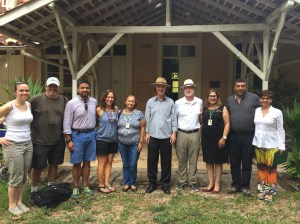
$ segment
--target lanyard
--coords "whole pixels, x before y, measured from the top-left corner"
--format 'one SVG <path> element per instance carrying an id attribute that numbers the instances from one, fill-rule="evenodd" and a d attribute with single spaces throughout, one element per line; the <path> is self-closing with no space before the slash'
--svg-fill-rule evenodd
<path id="1" fill-rule="evenodd" d="M 210 116 L 209 120 L 210 119 L 211 121 L 212 117 L 212 116 L 215 111 L 215 109 L 213 110 L 209 110 Z"/>

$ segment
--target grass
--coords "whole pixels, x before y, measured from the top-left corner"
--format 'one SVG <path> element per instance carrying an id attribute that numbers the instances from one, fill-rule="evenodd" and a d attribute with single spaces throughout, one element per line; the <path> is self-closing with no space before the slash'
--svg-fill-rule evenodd
<path id="1" fill-rule="evenodd" d="M 164 195 L 161 191 L 157 191 L 152 194 L 148 194 L 128 192 L 126 193 L 119 191 L 113 194 L 106 195 L 95 192 L 94 197 L 87 197 L 83 196 L 77 200 L 70 199 L 57 207 L 53 209 L 48 209 L 33 207 L 31 211 L 15 221 L 7 211 L 7 183 L 0 181 L 0 209 L 1 219 L 0 223 L 26 223 L 37 224 L 43 223 L 48 224 L 72 223 L 76 224 L 87 223 L 100 223 L 107 224 L 115 223 L 119 224 L 126 223 L 172 223 L 176 224 L 217 223 L 294 223 L 300 223 L 300 215 L 299 211 L 300 203 L 300 192 L 280 192 L 275 202 L 269 203 L 258 201 L 254 197 L 246 198 L 241 195 L 232 196 L 224 193 L 216 195 L 205 194 L 201 192 L 192 194 L 186 191 Z M 27 186 L 25 192 L 25 203 L 28 204 L 30 191 L 29 186 Z"/>

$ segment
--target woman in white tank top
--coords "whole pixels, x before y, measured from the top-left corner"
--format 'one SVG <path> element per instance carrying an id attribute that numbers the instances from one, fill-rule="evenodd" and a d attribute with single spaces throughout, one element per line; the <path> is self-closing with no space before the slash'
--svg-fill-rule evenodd
<path id="1" fill-rule="evenodd" d="M 3 154 L 10 174 L 8 191 L 9 205 L 8 211 L 14 215 L 18 216 L 25 212 L 29 212 L 29 208 L 24 205 L 22 201 L 24 188 L 30 168 L 32 156 L 32 146 L 30 134 L 30 124 L 33 119 L 30 108 L 30 104 L 26 101 L 29 96 L 29 85 L 25 82 L 16 82 L 14 87 L 16 98 L 13 100 L 0 107 L 0 118 L 4 116 L 7 128 L 6 136 L 0 139 L 0 143 L 3 147 Z"/>

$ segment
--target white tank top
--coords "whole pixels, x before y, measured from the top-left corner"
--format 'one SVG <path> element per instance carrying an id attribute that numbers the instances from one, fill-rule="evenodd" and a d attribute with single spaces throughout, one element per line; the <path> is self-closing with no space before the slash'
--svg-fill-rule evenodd
<path id="1" fill-rule="evenodd" d="M 22 142 L 26 142 L 31 140 L 30 123 L 32 122 L 33 118 L 30 108 L 29 104 L 30 103 L 26 102 L 27 106 L 27 110 L 25 111 L 19 111 L 15 106 L 13 102 L 12 101 L 10 102 L 13 108 L 11 112 L 9 112 L 5 118 L 6 125 L 7 127 L 7 131 L 5 135 L 5 138 L 18 143 Z"/>

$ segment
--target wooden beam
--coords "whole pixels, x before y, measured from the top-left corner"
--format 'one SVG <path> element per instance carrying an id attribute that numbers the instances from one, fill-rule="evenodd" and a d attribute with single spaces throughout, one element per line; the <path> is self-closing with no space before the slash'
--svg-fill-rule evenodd
<path id="1" fill-rule="evenodd" d="M 275 37 L 274 38 L 272 47 L 271 52 L 270 54 L 268 63 L 266 73 L 266 80 L 268 80 L 270 75 L 271 70 L 274 56 L 276 51 L 277 51 L 277 46 L 280 34 L 284 24 L 287 12 L 288 11 L 284 11 L 281 15 L 277 25 Z"/>
<path id="2" fill-rule="evenodd" d="M 62 64 L 56 63 L 50 60 L 45 59 L 38 56 L 33 55 L 29 53 L 24 50 L 22 50 L 19 52 L 23 55 L 32 59 L 40 61 L 45 63 L 48 64 L 55 65 L 53 66 L 64 68 L 62 69 L 70 70 L 70 68 L 69 67 Z"/>
<path id="3" fill-rule="evenodd" d="M 264 76 L 264 74 L 249 60 L 232 44 L 231 43 L 228 39 L 219 32 L 213 32 L 213 35 L 217 37 L 226 47 L 230 50 L 240 59 L 260 78 L 263 80 Z"/>
<path id="4" fill-rule="evenodd" d="M 53 3 L 50 5 L 49 6 L 52 10 L 56 19 L 58 28 L 60 32 L 64 45 L 64 49 L 65 49 L 69 64 L 70 70 L 73 78 L 74 77 L 75 77 L 76 72 L 75 74 L 74 63 L 71 54 L 71 52 L 68 47 L 68 42 L 66 38 L 64 30 L 61 22 L 60 17 L 54 3 Z"/>
<path id="5" fill-rule="evenodd" d="M 118 33 L 112 38 L 102 50 L 90 61 L 77 73 L 77 79 L 78 79 L 86 73 L 98 60 L 100 58 L 118 41 L 124 34 L 125 33 Z"/>
<path id="6" fill-rule="evenodd" d="M 169 27 L 171 26 L 171 0 L 166 0 L 166 26 Z"/>
<path id="7" fill-rule="evenodd" d="M 79 26 L 75 28 L 77 32 L 86 33 L 184 33 L 207 32 L 217 32 L 240 31 L 263 31 L 268 27 L 264 24 L 223 24 L 221 25 L 200 25 L 178 26 L 172 26 L 168 27 L 164 26 L 110 26 Z"/>
<path id="8" fill-rule="evenodd" d="M 23 5 L 21 7 L 17 7 L 7 12 L 1 16 L 0 17 L 0 26 L 2 26 L 25 15 L 30 13 L 54 1 L 55 0 L 42 0 L 44 1 L 38 0 L 40 1 L 31 1 L 27 2 Z"/>
<path id="9" fill-rule="evenodd" d="M 35 44 L 35 43 L 30 41 L 24 37 L 21 36 L 17 34 L 7 30 L 5 28 L 1 27 L 0 28 L 0 33 L 6 36 L 14 39 L 18 41 L 23 43 L 24 44 L 36 49 L 38 49 L 42 47 L 41 45 Z"/>
<path id="10" fill-rule="evenodd" d="M 76 27 L 74 26 L 78 25 L 78 22 L 72 17 L 61 8 L 57 5 L 53 3 L 49 4 L 50 9 L 55 10 L 66 23 L 72 27 Z"/>
<path id="11" fill-rule="evenodd" d="M 294 6 L 294 1 L 292 0 L 288 0 L 288 1 L 284 3 L 278 8 L 271 13 L 266 19 L 266 24 L 270 24 L 274 22 L 279 16 L 280 15 L 284 12 L 288 11 L 290 8 Z"/>

